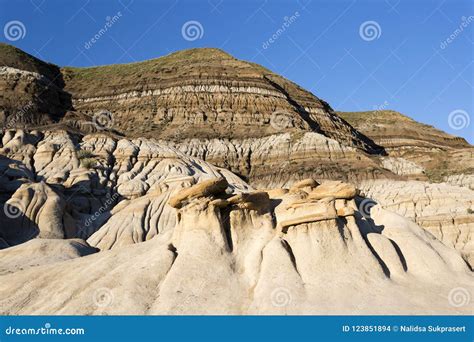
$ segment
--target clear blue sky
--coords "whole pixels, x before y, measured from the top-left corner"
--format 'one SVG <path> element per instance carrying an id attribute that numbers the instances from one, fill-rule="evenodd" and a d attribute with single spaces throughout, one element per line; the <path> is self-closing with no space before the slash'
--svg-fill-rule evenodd
<path id="1" fill-rule="evenodd" d="M 87 66 L 138 61 L 161 56 L 177 50 L 198 47 L 220 47 L 238 58 L 259 63 L 297 83 L 329 102 L 334 109 L 346 111 L 371 110 L 378 107 L 397 110 L 425 123 L 431 124 L 450 133 L 462 136 L 474 144 L 474 89 L 473 64 L 474 0 L 430 1 L 426 0 L 334 1 L 305 0 L 295 1 L 233 1 L 227 0 L 179 1 L 123 0 L 119 1 L 57 0 L 0 0 L 0 24 L 2 29 L 13 20 L 21 21 L 27 32 L 15 41 L 9 41 L 2 31 L 1 40 L 14 45 L 40 58 L 60 65 Z M 191 35 L 184 39 L 181 27 L 188 21 L 198 21 L 202 28 L 197 37 Z M 119 16 L 88 50 L 84 47 L 106 24 L 115 15 Z M 362 23 L 372 21 L 366 31 L 360 30 Z M 284 25 L 286 16 L 288 24 L 284 31 L 280 30 Z M 277 39 L 267 42 L 274 34 Z"/>

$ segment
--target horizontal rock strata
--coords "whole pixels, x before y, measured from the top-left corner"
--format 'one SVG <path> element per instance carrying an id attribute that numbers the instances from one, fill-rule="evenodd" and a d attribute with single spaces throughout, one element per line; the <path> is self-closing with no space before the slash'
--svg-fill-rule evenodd
<path id="1" fill-rule="evenodd" d="M 368 136 L 378 144 L 384 147 L 390 158 L 384 158 L 381 165 L 399 175 L 403 175 L 416 180 L 428 180 L 434 182 L 441 182 L 445 181 L 473 189 L 474 185 L 472 178 L 474 174 L 474 148 L 462 138 L 450 135 L 431 126 L 419 123 L 395 111 L 383 110 L 366 112 L 338 112 L 339 115 L 360 131 Z"/>
<path id="2" fill-rule="evenodd" d="M 366 182 L 361 185 L 363 193 L 368 197 L 372 198 L 383 207 L 399 214 L 412 220 L 431 233 L 437 238 L 448 246 L 454 247 L 462 253 L 467 262 L 474 266 L 474 247 L 472 242 L 474 237 L 474 191 L 463 187 L 454 186 L 447 184 L 431 184 L 413 181 L 407 182 L 391 182 L 375 181 L 373 182 Z"/>

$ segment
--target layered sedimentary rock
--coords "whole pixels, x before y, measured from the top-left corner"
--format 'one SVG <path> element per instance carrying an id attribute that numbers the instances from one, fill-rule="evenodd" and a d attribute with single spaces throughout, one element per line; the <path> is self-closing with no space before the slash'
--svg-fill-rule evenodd
<path id="1" fill-rule="evenodd" d="M 113 126 L 128 136 L 138 135 L 172 139 L 199 138 L 240 138 L 259 137 L 289 131 L 318 132 L 347 145 L 373 152 L 382 150 L 338 117 L 328 104 L 291 82 L 258 65 L 238 60 L 218 49 L 193 49 L 175 53 L 156 59 L 133 64 L 81 69 L 75 68 L 63 68 L 67 91 L 73 95 L 73 103 L 76 110 L 91 113 L 106 109 L 113 114 Z"/>
<path id="2" fill-rule="evenodd" d="M 64 85 L 60 70 L 57 66 L 43 62 L 11 46 L 0 43 L 0 87 L 1 91 L 0 102 L 0 126 L 10 128 L 28 125 L 32 126 L 50 124 L 57 121 L 72 107 L 70 95 L 62 89 Z"/>
<path id="3" fill-rule="evenodd" d="M 402 148 L 410 147 L 415 149 L 418 147 L 427 149 L 432 148 L 444 148 L 448 147 L 455 148 L 465 148 L 471 146 L 462 138 L 450 135 L 431 126 L 420 123 L 398 112 L 389 110 L 374 110 L 376 111 L 358 112 L 337 112 L 337 114 L 352 125 L 372 138 L 389 151 L 395 151 Z"/>
<path id="4" fill-rule="evenodd" d="M 18 124 L 44 124 L 43 114 L 47 113 L 54 122 L 69 124 L 73 121 L 87 118 L 97 124 L 104 124 L 107 129 L 113 128 L 130 137 L 136 136 L 171 139 L 182 138 L 240 138 L 257 137 L 290 131 L 317 132 L 350 146 L 357 147 L 369 152 L 382 152 L 381 148 L 338 117 L 328 104 L 291 82 L 258 65 L 238 60 L 218 49 L 195 49 L 178 52 L 160 58 L 138 63 L 90 68 L 61 68 L 44 62 L 9 45 L 1 44 L 0 49 L 0 75 L 6 80 L 0 86 L 7 94 L 0 103 L 0 107 L 6 112 L 3 126 L 14 126 Z M 28 93 L 35 105 L 30 111 L 30 118 L 18 117 L 14 123 L 7 124 L 6 116 L 12 117 L 11 108 L 22 108 L 22 92 Z M 51 98 L 46 92 L 56 89 L 71 97 L 73 103 L 65 103 Z M 107 124 L 101 121 L 103 112 L 109 113 Z M 48 108 L 46 112 L 36 106 L 38 101 Z M 36 89 L 33 83 L 43 84 L 47 89 Z M 64 119 L 67 110 L 75 112 Z M 25 86 L 16 84 L 25 81 Z"/>
<path id="5" fill-rule="evenodd" d="M 382 167 L 378 158 L 362 152 L 358 149 L 342 144 L 335 140 L 316 133 L 309 132 L 301 134 L 288 133 L 259 138 L 241 140 L 237 139 L 191 139 L 178 142 L 170 142 L 171 145 L 188 155 L 202 159 L 231 170 L 250 182 L 254 187 L 265 187 L 288 186 L 299 180 L 311 177 L 319 179 L 337 179 L 355 182 L 370 179 L 396 179 L 398 176 Z"/>
<path id="6" fill-rule="evenodd" d="M 187 155 L 162 142 L 147 139 L 117 140 L 105 134 L 94 134 L 79 138 L 66 132 L 40 132 L 11 131 L 3 136 L 1 174 L 7 181 L 3 192 L 5 209 L 15 200 L 24 208 L 16 218 L 4 217 L 6 223 L 1 225 L 0 236 L 3 246 L 0 265 L 0 313 L 5 314 L 228 314 L 428 313 L 463 314 L 473 310 L 469 301 L 461 306 L 452 305 L 453 289 L 468 289 L 473 280 L 472 273 L 461 254 L 448 243 L 444 244 L 410 220 L 377 206 L 367 213 L 361 205 L 361 194 L 353 185 L 337 181 L 302 180 L 287 188 L 256 190 L 228 171 Z M 33 238 L 17 218 L 25 219 L 39 231 L 34 240 L 24 241 Z M 40 217 L 47 214 L 57 222 L 44 224 Z M 24 240 L 13 239 L 11 231 L 18 233 Z M 460 239 L 454 247 L 466 250 Z M 58 291 L 58 278 L 62 285 Z"/>
<path id="7" fill-rule="evenodd" d="M 356 128 L 371 138 L 378 144 L 384 147 L 390 158 L 383 158 L 383 166 L 388 169 L 400 175 L 404 175 L 414 179 L 440 182 L 444 181 L 474 189 L 474 148 L 462 138 L 450 135 L 431 126 L 419 123 L 412 119 L 395 111 L 382 110 L 367 112 L 338 112 L 338 114 Z"/>
<path id="8" fill-rule="evenodd" d="M 470 265 L 474 265 L 474 248 L 472 244 L 474 228 L 474 210 L 473 205 L 474 191 L 474 148 L 463 139 L 445 133 L 430 126 L 421 124 L 395 111 L 382 110 L 384 111 L 337 113 L 359 130 L 384 147 L 389 156 L 381 158 L 383 167 L 401 176 L 425 181 L 421 182 L 390 180 L 392 181 L 365 181 L 358 184 L 367 196 L 372 198 L 385 208 L 398 213 L 414 221 L 449 246 L 453 246 L 461 252 Z M 431 184 L 426 181 L 441 182 L 441 184 Z"/>
<path id="9" fill-rule="evenodd" d="M 43 130 L 65 130 L 72 133 L 84 134 L 98 132 L 107 132 L 114 136 L 143 137 L 172 141 L 177 148 L 191 155 L 229 169 L 256 185 L 283 185 L 291 181 L 287 174 L 297 174 L 297 178 L 318 177 L 329 179 L 366 179 L 396 177 L 375 158 L 384 150 L 337 116 L 328 104 L 291 82 L 258 65 L 239 60 L 218 49 L 195 49 L 178 52 L 164 57 L 139 63 L 91 68 L 62 68 L 43 62 L 11 46 L 1 45 L 0 62 L 3 66 L 5 80 L 16 78 L 44 85 L 48 90 L 27 86 L 26 90 L 33 106 L 23 114 L 22 87 L 3 87 L 12 103 L 0 102 L 0 107 L 5 113 L 3 128 L 25 127 Z M 47 91 L 58 91 L 57 97 L 46 95 Z M 60 100 L 58 95 L 69 97 L 70 101 Z M 20 114 L 16 116 L 12 109 L 15 105 Z M 44 106 L 39 109 L 37 102 Z"/>
<path id="10" fill-rule="evenodd" d="M 41 61 L 15 48 L 4 44 L 0 50 L 0 64 L 4 65 L 5 92 L 4 101 L 11 100 L 0 104 L 5 113 L 4 127 L 26 126 L 47 129 L 63 129 L 73 133 L 89 133 L 105 131 L 115 136 L 144 137 L 172 141 L 174 146 L 185 153 L 231 170 L 255 186 L 283 186 L 303 178 L 340 179 L 356 183 L 368 179 L 399 179 L 403 178 L 449 182 L 473 188 L 472 179 L 473 148 L 462 139 L 447 134 L 391 111 L 335 113 L 327 103 L 282 77 L 256 64 L 239 60 L 218 49 L 195 49 L 177 52 L 164 57 L 138 63 L 88 68 L 61 68 Z M 20 79 L 43 84 L 47 80 L 54 81 L 47 91 L 32 86 L 10 87 L 11 79 Z M 28 110 L 28 115 L 23 117 L 22 89 L 35 98 L 34 103 L 41 103 L 47 112 L 37 106 Z M 45 96 L 49 91 L 58 91 L 57 95 Z"/>

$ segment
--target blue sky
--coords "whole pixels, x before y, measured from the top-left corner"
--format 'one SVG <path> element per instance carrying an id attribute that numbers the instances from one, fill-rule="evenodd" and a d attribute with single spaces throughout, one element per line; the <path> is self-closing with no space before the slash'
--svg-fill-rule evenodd
<path id="1" fill-rule="evenodd" d="M 382 109 L 393 109 L 474 143 L 474 79 L 473 75 L 474 21 L 474 2 L 469 0 L 431 1 L 426 0 L 334 1 L 324 0 L 275 1 L 185 0 L 157 1 L 145 0 L 97 1 L 79 0 L 1 0 L 0 24 L 3 30 L 0 40 L 14 45 L 40 58 L 60 65 L 87 66 L 138 61 L 161 56 L 177 50 L 198 47 L 220 47 L 238 58 L 259 63 L 297 83 L 330 103 L 333 109 L 347 111 Z M 20 35 L 6 28 L 17 25 L 21 21 Z M 183 34 L 183 25 L 191 21 L 189 35 Z M 84 45 L 98 34 L 99 38 L 87 49 Z M 110 25 L 105 33 L 99 34 L 108 21 Z M 192 24 L 197 30 L 198 35 L 193 36 Z"/>

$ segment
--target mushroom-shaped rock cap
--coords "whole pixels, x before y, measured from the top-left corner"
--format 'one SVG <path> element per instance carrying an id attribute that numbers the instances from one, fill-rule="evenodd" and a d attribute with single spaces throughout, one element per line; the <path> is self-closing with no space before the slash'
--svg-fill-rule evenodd
<path id="1" fill-rule="evenodd" d="M 312 188 L 316 188 L 319 184 L 318 182 L 311 178 L 309 178 L 297 182 L 292 185 L 291 189 L 293 190 L 297 189 Z"/>
<path id="2" fill-rule="evenodd" d="M 271 199 L 280 198 L 287 194 L 289 191 L 288 189 L 282 188 L 277 188 L 279 189 L 275 189 L 265 190 Z"/>
<path id="3" fill-rule="evenodd" d="M 315 189 L 309 193 L 308 198 L 310 200 L 316 200 L 330 197 L 336 199 L 351 199 L 355 197 L 358 192 L 356 188 L 351 184 L 345 183 L 338 181 L 329 181 L 320 185 Z"/>
<path id="4" fill-rule="evenodd" d="M 256 192 L 244 193 L 235 195 L 229 198 L 228 201 L 230 204 L 234 204 L 243 209 L 256 210 L 264 210 L 269 208 L 270 203 L 270 199 L 268 193 L 264 191 L 254 191 Z"/>
<path id="5" fill-rule="evenodd" d="M 170 198 L 168 203 L 171 207 L 176 208 L 180 208 L 186 203 L 191 200 L 195 198 L 204 197 L 224 193 L 229 184 L 225 178 L 215 178 L 213 179 L 205 180 L 189 188 L 185 189 L 174 196 Z"/>

